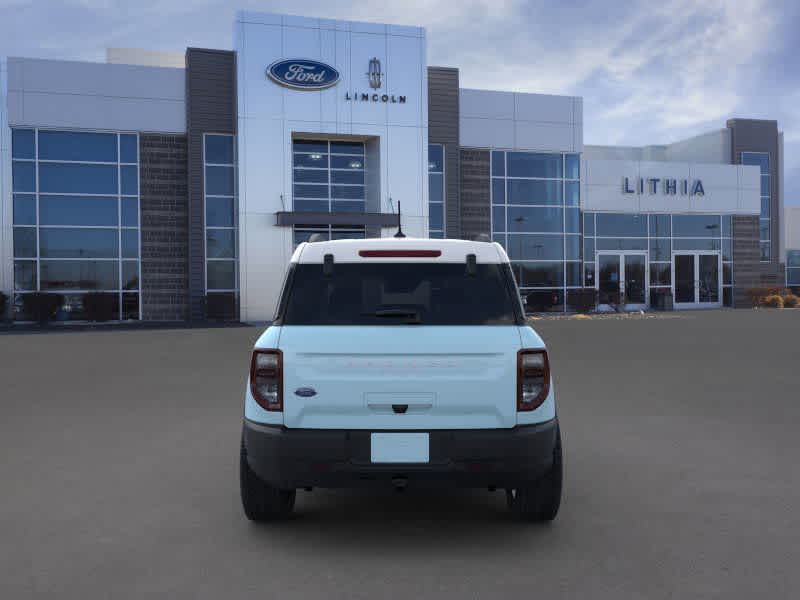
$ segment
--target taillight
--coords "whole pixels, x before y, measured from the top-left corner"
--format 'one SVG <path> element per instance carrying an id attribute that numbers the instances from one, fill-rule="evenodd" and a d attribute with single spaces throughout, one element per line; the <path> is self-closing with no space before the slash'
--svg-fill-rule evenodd
<path id="1" fill-rule="evenodd" d="M 517 411 L 528 411 L 535 410 L 544 402 L 548 395 L 550 379 L 549 364 L 546 350 L 525 350 L 518 351 L 517 386 Z"/>
<path id="2" fill-rule="evenodd" d="M 255 349 L 252 356 L 250 374 L 250 386 L 253 397 L 262 408 L 269 411 L 279 411 L 283 410 L 282 385 L 282 353 L 278 350 L 265 350 Z"/>

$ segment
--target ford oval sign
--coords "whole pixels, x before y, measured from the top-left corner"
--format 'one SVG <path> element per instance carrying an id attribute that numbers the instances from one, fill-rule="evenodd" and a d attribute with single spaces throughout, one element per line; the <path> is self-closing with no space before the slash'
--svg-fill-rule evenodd
<path id="1" fill-rule="evenodd" d="M 305 90 L 317 90 L 329 88 L 337 84 L 340 78 L 339 72 L 329 65 L 318 61 L 306 59 L 288 59 L 276 61 L 267 68 L 267 76 L 277 83 L 289 88 Z"/>

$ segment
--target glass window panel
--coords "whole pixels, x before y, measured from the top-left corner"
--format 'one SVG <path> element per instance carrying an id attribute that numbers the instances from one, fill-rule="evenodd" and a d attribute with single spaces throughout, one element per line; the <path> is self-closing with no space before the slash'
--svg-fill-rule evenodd
<path id="1" fill-rule="evenodd" d="M 139 303 L 140 297 L 138 293 L 122 293 L 122 320 L 139 320 Z"/>
<path id="2" fill-rule="evenodd" d="M 115 258 L 119 257 L 118 246 L 118 234 L 117 229 L 40 228 L 39 235 L 40 256 L 51 258 Z"/>
<path id="3" fill-rule="evenodd" d="M 582 267 L 582 263 L 578 262 L 565 262 L 565 285 L 569 287 L 581 287 Z"/>
<path id="4" fill-rule="evenodd" d="M 13 233 L 13 256 L 21 258 L 36 258 L 36 228 L 30 227 L 15 227 Z"/>
<path id="5" fill-rule="evenodd" d="M 331 168 L 337 169 L 364 170 L 364 159 L 359 157 L 349 156 L 333 156 L 330 158 L 331 164 Z M 311 162 L 317 161 L 317 164 L 308 166 L 319 166 L 318 161 L 317 159 L 310 159 Z"/>
<path id="6" fill-rule="evenodd" d="M 741 157 L 742 159 L 742 164 L 760 166 L 762 174 L 769 174 L 769 153 L 757 152 L 743 152 Z"/>
<path id="7" fill-rule="evenodd" d="M 138 195 L 138 167 L 131 165 L 120 167 L 121 177 L 121 194 L 126 195 Z"/>
<path id="8" fill-rule="evenodd" d="M 522 285 L 525 287 L 562 287 L 564 284 L 564 262 L 543 262 L 541 263 L 518 263 L 521 271 Z"/>
<path id="9" fill-rule="evenodd" d="M 438 231 L 429 231 L 429 236 L 427 236 L 431 239 L 444 239 L 444 235 L 442 231 Z"/>
<path id="10" fill-rule="evenodd" d="M 121 240 L 122 258 L 139 258 L 139 231 L 136 229 L 123 229 L 121 232 Z"/>
<path id="11" fill-rule="evenodd" d="M 343 199 L 364 200 L 364 186 L 354 186 L 332 185 L 331 188 L 331 196 L 335 199 Z"/>
<path id="12" fill-rule="evenodd" d="M 760 240 L 770 240 L 770 221 L 768 220 L 761 219 L 759 224 Z"/>
<path id="13" fill-rule="evenodd" d="M 729 215 L 723 215 L 721 218 L 722 229 L 721 230 L 723 237 L 732 237 L 732 217 Z"/>
<path id="14" fill-rule="evenodd" d="M 326 185 L 296 184 L 294 186 L 294 198 L 323 198 L 327 199 L 329 196 L 329 187 Z"/>
<path id="15" fill-rule="evenodd" d="M 563 209 L 559 208 L 541 207 L 515 207 L 509 206 L 507 217 L 508 231 L 521 232 L 560 233 L 563 231 Z"/>
<path id="16" fill-rule="evenodd" d="M 732 289 L 729 287 L 723 287 L 723 306 L 728 307 L 733 307 L 733 298 Z"/>
<path id="17" fill-rule="evenodd" d="M 787 276 L 787 284 L 793 286 L 800 285 L 800 268 L 792 268 L 788 269 Z"/>
<path id="18" fill-rule="evenodd" d="M 36 225 L 36 196 L 32 194 L 13 194 L 13 224 L 18 225 Z"/>
<path id="19" fill-rule="evenodd" d="M 507 252 L 507 236 L 504 234 L 492 233 L 492 241 L 500 244 Z"/>
<path id="20" fill-rule="evenodd" d="M 364 146 L 363 142 L 332 141 L 330 144 L 330 150 L 331 154 L 347 154 L 364 156 Z"/>
<path id="21" fill-rule="evenodd" d="M 651 238 L 650 243 L 650 261 L 671 261 L 671 243 L 670 239 L 655 239 Z"/>
<path id="22" fill-rule="evenodd" d="M 492 176 L 505 176 L 505 152 L 501 151 L 493 151 L 491 155 L 491 172 Z"/>
<path id="23" fill-rule="evenodd" d="M 207 289 L 235 289 L 236 285 L 235 266 L 235 261 L 219 260 L 214 261 L 207 261 Z"/>
<path id="24" fill-rule="evenodd" d="M 215 226 L 222 227 L 234 227 L 234 198 L 206 197 L 206 226 L 211 227 Z"/>
<path id="25" fill-rule="evenodd" d="M 311 169 L 295 168 L 293 172 L 294 181 L 300 183 L 322 183 L 327 184 L 329 171 L 326 169 Z"/>
<path id="26" fill-rule="evenodd" d="M 580 204 L 580 183 L 576 182 L 567 181 L 565 184 L 565 204 L 569 206 L 573 206 L 578 207 Z"/>
<path id="27" fill-rule="evenodd" d="M 722 238 L 722 254 L 723 260 L 729 261 L 733 261 L 732 250 L 732 240 L 729 238 Z"/>
<path id="28" fill-rule="evenodd" d="M 335 170 L 331 172 L 331 183 L 354 184 L 364 185 L 364 170 L 357 170 L 339 171 Z M 433 180 L 437 180 L 441 182 L 442 175 L 433 174 L 428 176 Z"/>
<path id="29" fill-rule="evenodd" d="M 119 290 L 119 262 L 113 261 L 68 260 L 56 261 L 41 260 L 41 287 L 42 291 L 51 290 L 65 290 L 69 289 L 84 290 Z"/>
<path id="30" fill-rule="evenodd" d="M 671 285 L 671 263 L 656 263 L 654 264 L 650 264 L 650 285 Z"/>
<path id="31" fill-rule="evenodd" d="M 562 154 L 556 154 L 532 153 L 520 152 L 508 152 L 507 157 L 508 177 L 562 178 L 563 171 L 562 166 Z"/>
<path id="32" fill-rule="evenodd" d="M 122 289 L 127 290 L 139 290 L 139 261 L 122 261 Z"/>
<path id="33" fill-rule="evenodd" d="M 314 230 L 294 229 L 294 244 L 297 245 L 304 242 L 308 242 L 310 237 L 315 234 L 319 234 L 323 240 L 329 240 L 329 233 L 327 228 L 322 230 Z"/>
<path id="34" fill-rule="evenodd" d="M 33 260 L 28 260 L 20 261 L 18 260 L 14 262 L 14 290 L 19 291 L 35 291 L 37 287 L 37 280 L 36 273 L 37 263 Z"/>
<path id="35" fill-rule="evenodd" d="M 528 234 L 516 235 L 512 234 L 508 236 L 508 247 L 507 251 L 511 260 L 562 260 L 564 257 L 564 238 L 559 235 L 532 235 Z"/>
<path id="36" fill-rule="evenodd" d="M 673 248 L 675 251 L 680 250 L 720 250 L 720 240 L 715 238 L 673 238 Z"/>
<path id="37" fill-rule="evenodd" d="M 293 151 L 297 152 L 316 153 L 322 153 L 324 154 L 328 152 L 328 144 L 324 141 L 302 140 L 293 140 Z"/>
<path id="38" fill-rule="evenodd" d="M 670 215 L 666 214 L 653 214 L 649 216 L 650 228 L 650 237 L 671 237 L 671 228 Z"/>
<path id="39" fill-rule="evenodd" d="M 125 163 L 138 163 L 138 147 L 137 136 L 132 134 L 122 134 L 120 137 L 120 162 Z"/>
<path id="40" fill-rule="evenodd" d="M 206 168 L 206 194 L 211 195 L 234 195 L 234 167 L 210 166 Z"/>
<path id="41" fill-rule="evenodd" d="M 429 162 L 429 172 L 443 172 L 444 166 L 444 150 L 442 145 L 436 144 L 430 144 L 428 148 L 429 156 L 428 158 Z"/>
<path id="42" fill-rule="evenodd" d="M 12 166 L 12 186 L 13 192 L 36 192 L 35 162 L 27 162 L 13 161 Z"/>
<path id="43" fill-rule="evenodd" d="M 771 253 L 771 248 L 769 242 L 760 242 L 760 260 L 764 262 L 770 261 Z"/>
<path id="44" fill-rule="evenodd" d="M 732 263 L 723 263 L 723 284 L 726 285 L 732 284 Z"/>
<path id="45" fill-rule="evenodd" d="M 444 199 L 444 183 L 443 174 L 429 174 L 429 201 L 432 203 L 437 202 L 442 203 Z"/>
<path id="46" fill-rule="evenodd" d="M 12 158 L 27 159 L 35 159 L 35 132 L 31 129 L 12 129 Z"/>
<path id="47" fill-rule="evenodd" d="M 205 135 L 205 163 L 220 164 L 234 164 L 234 140 L 233 136 L 211 135 Z"/>
<path id="48" fill-rule="evenodd" d="M 338 239 L 364 239 L 366 235 L 364 230 L 358 231 L 340 231 L 333 227 L 331 234 L 331 239 L 335 240 Z"/>
<path id="49" fill-rule="evenodd" d="M 553 312 L 564 312 L 564 297 L 563 290 L 553 289 L 543 290 L 527 289 L 521 291 L 521 296 L 526 299 L 525 309 L 526 313 Z"/>
<path id="50" fill-rule="evenodd" d="M 594 239 L 590 238 L 584 238 L 583 249 L 584 247 L 584 260 L 589 261 L 594 261 L 595 248 Z"/>
<path id="51" fill-rule="evenodd" d="M 761 197 L 761 207 L 760 216 L 763 218 L 770 218 L 770 198 Z"/>
<path id="52" fill-rule="evenodd" d="M 443 230 L 443 205 L 440 203 L 432 203 L 429 207 L 429 228 L 436 230 Z"/>
<path id="53" fill-rule="evenodd" d="M 770 189 L 770 175 L 761 175 L 761 197 L 767 197 L 771 196 Z"/>
<path id="54" fill-rule="evenodd" d="M 674 237 L 718 237 L 721 235 L 720 228 L 720 217 L 717 215 L 673 215 L 673 221 Z"/>
<path id="55" fill-rule="evenodd" d="M 492 203 L 496 205 L 505 203 L 505 179 L 494 178 L 492 181 Z"/>
<path id="56" fill-rule="evenodd" d="M 647 250 L 648 241 L 646 238 L 642 239 L 632 238 L 595 238 L 596 250 Z"/>
<path id="57" fill-rule="evenodd" d="M 328 168 L 328 154 L 311 153 L 313 154 L 293 154 L 293 166 L 297 167 L 320 168 Z M 341 157 L 346 164 L 349 164 L 350 159 L 345 157 Z"/>
<path id="58" fill-rule="evenodd" d="M 580 233 L 580 212 L 578 208 L 564 208 L 565 216 L 565 233 Z"/>
<path id="59" fill-rule="evenodd" d="M 800 267 L 800 250 L 787 250 L 787 267 Z"/>
<path id="60" fill-rule="evenodd" d="M 584 229 L 583 234 L 591 237 L 595 235 L 595 222 L 594 213 L 584 213 L 583 225 Z"/>
<path id="61" fill-rule="evenodd" d="M 39 160 L 52 160 L 102 162 L 118 162 L 117 145 L 117 134 L 64 131 L 49 131 L 39 130 L 38 135 L 38 154 Z"/>
<path id="62" fill-rule="evenodd" d="M 206 229 L 206 248 L 207 258 L 235 258 L 235 233 L 233 229 Z"/>
<path id="63" fill-rule="evenodd" d="M 646 215 L 632 214 L 596 213 L 596 236 L 647 237 L 647 219 Z"/>
<path id="64" fill-rule="evenodd" d="M 595 271 L 595 265 L 593 261 L 588 263 L 584 263 L 584 285 L 587 287 L 595 287 L 595 281 L 594 277 Z"/>
<path id="65" fill-rule="evenodd" d="M 565 237 L 565 256 L 566 260 L 581 260 L 581 236 L 569 235 Z"/>
<path id="66" fill-rule="evenodd" d="M 40 225 L 55 225 L 116 226 L 118 222 L 118 197 L 104 196 L 75 196 L 53 195 L 40 195 Z"/>
<path id="67" fill-rule="evenodd" d="M 138 198 L 123 197 L 121 200 L 122 213 L 121 226 L 137 227 L 139 223 Z"/>
<path id="68" fill-rule="evenodd" d="M 508 179 L 508 204 L 533 205 L 563 205 L 562 190 L 562 183 L 558 181 L 524 180 L 520 180 Z"/>
<path id="69" fill-rule="evenodd" d="M 335 212 L 365 212 L 365 203 L 363 200 L 359 201 L 349 200 L 336 200 L 332 202 L 332 210 Z"/>
<path id="70" fill-rule="evenodd" d="M 293 206 L 295 211 L 318 211 L 329 212 L 329 201 L 327 200 L 294 200 Z"/>
<path id="71" fill-rule="evenodd" d="M 117 165 L 97 165 L 50 163 L 39 163 L 39 192 L 68 193 L 117 194 Z"/>
<path id="72" fill-rule="evenodd" d="M 565 178 L 578 180 L 580 177 L 580 156 L 577 154 L 566 154 L 565 159 L 565 166 L 566 164 L 565 173 Z"/>

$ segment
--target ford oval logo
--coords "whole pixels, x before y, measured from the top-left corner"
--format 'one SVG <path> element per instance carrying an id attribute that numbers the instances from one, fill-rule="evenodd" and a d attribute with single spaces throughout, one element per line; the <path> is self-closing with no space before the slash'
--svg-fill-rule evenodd
<path id="1" fill-rule="evenodd" d="M 295 395 L 302 397 L 310 397 L 315 396 L 317 392 L 314 388 L 308 387 L 302 387 L 295 390 Z"/>
<path id="2" fill-rule="evenodd" d="M 279 84 L 289 88 L 305 90 L 316 90 L 328 88 L 337 84 L 340 78 L 339 72 L 329 65 L 318 61 L 306 59 L 288 59 L 276 61 L 267 68 L 267 76 Z"/>

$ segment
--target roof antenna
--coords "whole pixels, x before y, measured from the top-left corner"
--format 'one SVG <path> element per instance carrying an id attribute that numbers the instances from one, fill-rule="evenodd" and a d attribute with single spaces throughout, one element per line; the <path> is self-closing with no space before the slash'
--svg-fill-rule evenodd
<path id="1" fill-rule="evenodd" d="M 401 204 L 399 200 L 398 203 L 398 210 L 397 214 L 398 226 L 398 230 L 396 234 L 392 237 L 399 238 L 404 238 L 406 237 L 404 233 L 402 232 L 401 221 Z"/>

